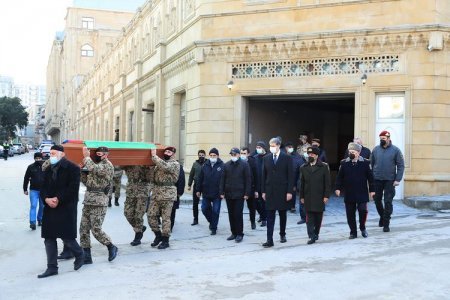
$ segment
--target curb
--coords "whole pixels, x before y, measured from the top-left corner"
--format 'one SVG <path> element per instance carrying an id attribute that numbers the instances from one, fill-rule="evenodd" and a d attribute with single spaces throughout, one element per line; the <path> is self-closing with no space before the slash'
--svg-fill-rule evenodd
<path id="1" fill-rule="evenodd" d="M 450 195 L 441 195 L 443 196 L 423 197 L 409 197 L 402 200 L 403 203 L 408 206 L 419 209 L 429 209 L 437 211 L 442 210 L 449 210 L 450 208 Z"/>

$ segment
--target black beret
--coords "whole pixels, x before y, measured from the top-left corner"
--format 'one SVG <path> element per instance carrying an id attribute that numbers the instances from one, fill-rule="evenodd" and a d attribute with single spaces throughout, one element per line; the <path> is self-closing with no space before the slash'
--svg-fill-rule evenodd
<path id="1" fill-rule="evenodd" d="M 174 153 L 176 153 L 176 148 L 172 146 L 169 146 L 165 148 L 164 151 L 168 150 Z"/>
<path id="2" fill-rule="evenodd" d="M 64 152 L 64 147 L 61 145 L 53 145 L 50 150 L 54 150 L 62 152 Z"/>
<path id="3" fill-rule="evenodd" d="M 101 146 L 99 147 L 94 151 L 97 152 L 109 152 L 109 149 L 105 146 Z"/>

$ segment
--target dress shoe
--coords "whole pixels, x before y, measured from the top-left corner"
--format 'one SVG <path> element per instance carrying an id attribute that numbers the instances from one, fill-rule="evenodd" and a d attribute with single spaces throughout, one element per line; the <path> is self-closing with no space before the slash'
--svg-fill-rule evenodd
<path id="1" fill-rule="evenodd" d="M 273 241 L 267 241 L 261 245 L 265 248 L 269 248 L 274 246 L 274 245 Z"/>
<path id="2" fill-rule="evenodd" d="M 356 239 L 357 237 L 357 235 L 355 234 L 350 234 L 349 239 Z"/>
<path id="3" fill-rule="evenodd" d="M 210 236 L 211 235 L 216 235 L 216 230 L 212 229 L 211 230 Z"/>
<path id="4" fill-rule="evenodd" d="M 307 244 L 310 245 L 315 243 L 316 239 L 314 238 L 310 238 L 312 239 L 308 240 Z"/>
<path id="5" fill-rule="evenodd" d="M 36 224 L 30 224 L 30 228 L 33 230 L 36 230 Z"/>
<path id="6" fill-rule="evenodd" d="M 383 227 L 384 226 L 383 222 L 384 223 L 382 218 L 379 219 L 379 224 L 378 225 L 379 227 Z"/>
<path id="7" fill-rule="evenodd" d="M 304 219 L 300 219 L 297 223 L 298 225 L 306 223 L 306 220 Z"/>
<path id="8" fill-rule="evenodd" d="M 243 239 L 243 235 L 237 235 L 235 239 L 236 244 L 237 243 L 240 243 Z"/>
<path id="9" fill-rule="evenodd" d="M 261 221 L 261 218 L 258 218 L 257 222 L 260 223 L 261 223 L 262 219 Z"/>
<path id="10" fill-rule="evenodd" d="M 286 236 L 280 236 L 280 243 L 286 243 L 287 241 Z"/>
<path id="11" fill-rule="evenodd" d="M 389 226 L 384 226 L 383 228 L 383 232 L 390 232 L 390 230 Z"/>
<path id="12" fill-rule="evenodd" d="M 118 253 L 118 248 L 114 245 L 112 243 L 107 246 L 108 250 L 108 261 L 111 261 L 115 259 Z"/>
<path id="13" fill-rule="evenodd" d="M 260 226 L 263 227 L 265 227 L 267 225 L 267 221 L 263 221 L 265 220 L 262 221 Z"/>
<path id="14" fill-rule="evenodd" d="M 120 205 L 118 199 L 119 201 L 119 198 L 115 198 L 115 206 L 119 206 Z"/>
<path id="15" fill-rule="evenodd" d="M 194 226 L 198 224 L 198 219 L 194 219 L 192 224 L 190 225 L 193 226 Z"/>
<path id="16" fill-rule="evenodd" d="M 74 258 L 74 256 L 70 250 L 65 251 L 67 252 L 63 251 L 57 256 L 57 259 L 70 259 Z"/>
<path id="17" fill-rule="evenodd" d="M 41 274 L 40 274 L 36 277 L 41 278 L 45 278 L 51 276 L 56 275 L 58 274 L 58 270 L 57 268 L 55 269 L 51 269 L 47 268 L 45 272 Z"/>
<path id="18" fill-rule="evenodd" d="M 38 226 L 42 226 L 42 221 L 40 220 L 38 220 Z"/>
<path id="19" fill-rule="evenodd" d="M 231 235 L 226 239 L 229 241 L 237 239 L 236 238 L 236 236 L 232 234 L 233 235 Z"/>
<path id="20" fill-rule="evenodd" d="M 365 230 L 361 230 L 361 235 L 365 238 L 369 237 L 368 236 L 368 234 L 367 230 L 363 229 Z"/>
<path id="21" fill-rule="evenodd" d="M 254 230 L 256 229 L 256 223 L 255 222 L 251 222 L 251 229 Z"/>

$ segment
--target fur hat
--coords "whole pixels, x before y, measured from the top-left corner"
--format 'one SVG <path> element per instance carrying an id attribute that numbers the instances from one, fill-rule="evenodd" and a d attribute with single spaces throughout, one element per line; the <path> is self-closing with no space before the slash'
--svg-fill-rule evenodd
<path id="1" fill-rule="evenodd" d="M 361 152 L 362 148 L 362 146 L 356 143 L 350 142 L 348 145 L 348 150 L 354 150 L 360 152 Z"/>
<path id="2" fill-rule="evenodd" d="M 62 152 L 64 152 L 64 147 L 61 145 L 53 145 L 50 150 L 54 150 Z"/>

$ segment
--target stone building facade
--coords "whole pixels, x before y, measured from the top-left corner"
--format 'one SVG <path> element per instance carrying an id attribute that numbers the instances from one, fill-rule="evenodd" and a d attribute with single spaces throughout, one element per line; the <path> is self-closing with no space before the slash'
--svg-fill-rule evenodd
<path id="1" fill-rule="evenodd" d="M 404 185 L 397 190 L 399 196 L 440 194 L 449 192 L 450 173 L 450 82 L 448 76 L 450 69 L 450 2 L 446 0 L 238 0 L 223 1 L 191 0 L 155 0 L 146 2 L 127 26 L 123 35 L 106 53 L 74 92 L 74 100 L 68 107 L 72 119 L 67 136 L 74 138 L 103 140 L 152 141 L 178 147 L 177 155 L 188 171 L 196 157 L 197 150 L 217 147 L 226 161 L 230 147 L 247 145 L 254 149 L 256 142 L 278 135 L 295 143 L 300 133 L 321 139 L 334 174 L 348 142 L 355 136 L 361 137 L 367 147 L 372 148 L 377 143 L 379 131 L 391 130 L 393 142 L 404 152 L 406 167 Z"/>

